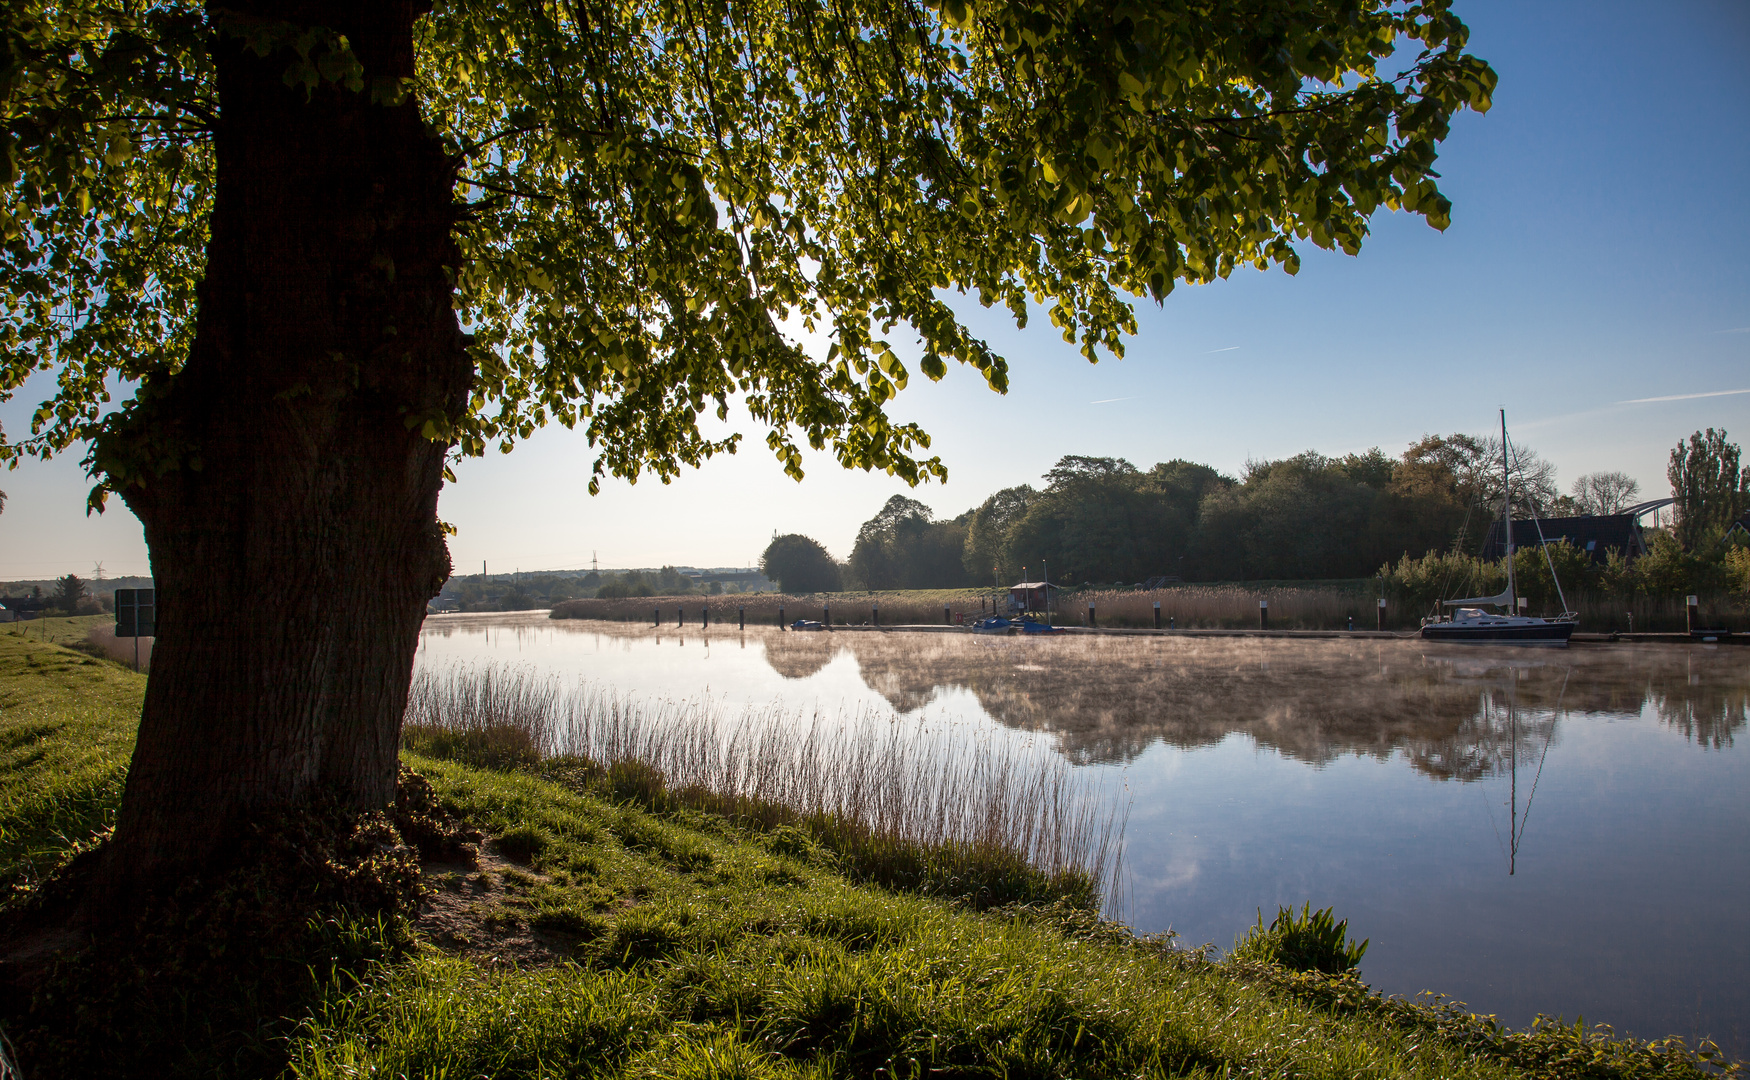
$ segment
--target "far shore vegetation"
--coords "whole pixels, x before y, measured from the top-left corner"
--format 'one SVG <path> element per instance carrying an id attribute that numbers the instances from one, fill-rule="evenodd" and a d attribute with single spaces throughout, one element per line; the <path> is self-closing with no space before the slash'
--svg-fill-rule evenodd
<path id="1" fill-rule="evenodd" d="M 1504 561 L 1435 553 L 1382 567 L 1378 576 L 1362 578 L 1166 584 L 1150 588 L 1124 583 L 1090 583 L 1053 590 L 1053 621 L 1061 625 L 1087 625 L 1090 604 L 1098 627 L 1153 628 L 1158 603 L 1161 626 L 1182 629 L 1246 629 L 1259 627 L 1259 601 L 1268 601 L 1270 628 L 1293 630 L 1376 629 L 1378 599 L 1386 599 L 1386 629 L 1411 630 L 1445 598 L 1499 592 L 1506 574 Z M 1699 559 L 1656 537 L 1653 552 L 1631 564 L 1615 557 L 1601 567 L 1565 543 L 1548 546 L 1568 609 L 1579 612 L 1581 629 L 1590 632 L 1672 632 L 1686 629 L 1686 597 L 1698 575 L 1714 583 L 1698 592 L 1702 619 L 1709 627 L 1730 624 L 1743 631 L 1750 616 L 1750 547 L 1725 545 L 1717 565 L 1695 569 Z M 780 621 L 829 619 L 835 625 L 961 625 L 1007 608 L 1008 590 L 962 588 L 708 596 L 696 594 L 569 600 L 552 605 L 551 617 L 694 626 L 776 625 Z M 1516 578 L 1533 614 L 1556 613 L 1561 606 L 1542 552 L 1522 549 L 1515 557 Z"/>
<path id="2" fill-rule="evenodd" d="M 976 761 L 945 772 L 899 770 L 898 789 L 910 784 L 911 830 L 893 831 L 849 801 L 786 805 L 794 790 L 831 791 L 849 775 L 816 769 L 813 789 L 757 767 L 764 753 L 713 758 L 693 717 L 659 717 L 560 692 L 537 679 L 481 669 L 418 683 L 408 717 L 401 792 L 391 814 L 340 826 L 304 818 L 265 824 L 257 841 L 320 857 L 297 885 L 232 870 L 207 899 L 137 917 L 132 934 L 60 962 L 32 995 L 6 997 L 0 1017 L 24 1076 L 285 1076 L 325 1080 L 369 1076 L 816 1078 L 852 1076 L 1224 1076 L 1557 1078 L 1708 1077 L 1736 1072 L 1707 1046 L 1636 1041 L 1552 1019 L 1520 1032 L 1437 999 L 1413 1002 L 1374 995 L 1353 970 L 1367 944 L 1347 938 L 1339 912 L 1286 909 L 1239 928 L 1229 950 L 1136 935 L 1099 912 L 1099 817 L 1012 815 L 983 833 L 961 831 L 929 801 L 970 797 Z M 0 852 L 12 915 L 44 901 L 57 867 L 104 843 L 120 797 L 145 677 L 76 648 L 99 618 L 90 617 L 0 628 Z M 1060 846 L 1056 871 L 1039 840 L 1052 830 L 1088 841 Z M 843 752 L 793 735 L 781 753 Z M 987 778 L 1021 774 L 987 762 Z"/>
<path id="3" fill-rule="evenodd" d="M 1378 598 L 1388 600 L 1387 627 L 1412 628 L 1443 599 L 1500 591 L 1506 564 L 1485 557 L 1485 541 L 1501 510 L 1500 443 L 1487 437 L 1425 436 L 1394 459 L 1379 449 L 1332 458 L 1311 451 L 1278 461 L 1252 462 L 1238 479 L 1204 465 L 1176 460 L 1142 470 L 1121 459 L 1068 456 L 1047 473 L 1044 488 L 1010 487 L 948 520 L 907 496 L 894 496 L 860 528 L 849 556 L 839 561 L 814 538 L 793 533 L 775 536 L 756 570 L 660 569 L 458 576 L 433 608 L 441 611 L 554 610 L 556 616 L 636 620 L 679 602 L 708 609 L 716 622 L 741 613 L 760 621 L 834 604 L 847 624 L 874 621 L 877 604 L 886 623 L 940 623 L 943 604 L 955 615 L 984 611 L 1014 583 L 1048 578 L 1065 591 L 1065 622 L 1083 621 L 1090 600 L 1107 626 L 1152 626 L 1155 601 L 1177 627 L 1255 626 L 1257 600 L 1269 599 L 1273 626 L 1302 629 L 1373 628 Z M 1588 631 L 1673 630 L 1685 626 L 1684 596 L 1698 595 L 1710 625 L 1750 615 L 1750 473 L 1725 433 L 1709 429 L 1676 446 L 1668 470 L 1675 502 L 1637 532 L 1643 544 L 1583 550 L 1563 539 L 1519 550 L 1515 574 L 1534 612 L 1576 611 Z M 1562 491 L 1551 463 L 1517 445 L 1511 451 L 1515 518 L 1610 517 L 1643 501 L 1637 482 L 1619 472 L 1588 472 Z"/>
<path id="4" fill-rule="evenodd" d="M 1312 450 L 1282 460 L 1249 462 L 1238 479 L 1199 463 L 1175 459 L 1143 470 L 1120 458 L 1065 456 L 1045 475 L 1045 487 L 1008 487 L 953 518 L 937 519 L 927 505 L 896 495 L 860 528 L 849 554 L 838 564 L 811 538 L 794 534 L 776 537 L 762 559 L 762 571 L 787 592 L 873 591 L 1006 586 L 1026 579 L 1070 586 L 1169 580 L 1195 583 L 1359 579 L 1426 556 L 1480 557 L 1491 527 L 1501 517 L 1503 453 L 1501 440 L 1457 434 L 1425 436 L 1394 457 L 1378 448 L 1331 458 Z M 1708 429 L 1672 450 L 1668 471 L 1674 502 L 1645 537 L 1655 565 L 1637 577 L 1628 564 L 1640 560 L 1639 544 L 1627 543 L 1615 551 L 1617 565 L 1580 586 L 1702 593 L 1743 585 L 1744 568 L 1726 565 L 1731 544 L 1750 540 L 1741 521 L 1750 509 L 1750 473 L 1724 432 Z M 1595 472 L 1578 477 L 1564 494 L 1552 464 L 1517 443 L 1508 448 L 1514 518 L 1611 518 L 1643 505 L 1637 482 L 1618 472 Z M 1590 554 L 1602 569 L 1609 543 Z"/>

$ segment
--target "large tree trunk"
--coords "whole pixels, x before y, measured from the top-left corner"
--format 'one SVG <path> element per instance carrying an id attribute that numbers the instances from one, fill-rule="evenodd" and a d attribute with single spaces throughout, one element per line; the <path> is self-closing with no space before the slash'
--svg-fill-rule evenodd
<path id="1" fill-rule="evenodd" d="M 234 36 L 214 39 L 222 117 L 216 136 L 217 193 L 195 341 L 187 365 L 105 452 L 147 447 L 157 462 L 121 494 L 144 524 L 159 599 L 159 628 L 143 715 L 111 855 L 119 879 L 143 885 L 197 868 L 222 851 L 253 817 L 326 798 L 360 810 L 392 802 L 399 731 L 423 607 L 449 574 L 449 558 L 435 513 L 446 446 L 424 436 L 422 420 L 459 413 L 473 375 L 451 301 L 454 167 L 412 103 L 372 104 L 371 81 L 413 74 L 410 0 L 259 0 L 225 5 L 267 25 L 326 26 L 346 35 L 365 68 L 365 93 L 325 83 L 309 94 L 285 84 L 290 48 L 259 57 Z"/>

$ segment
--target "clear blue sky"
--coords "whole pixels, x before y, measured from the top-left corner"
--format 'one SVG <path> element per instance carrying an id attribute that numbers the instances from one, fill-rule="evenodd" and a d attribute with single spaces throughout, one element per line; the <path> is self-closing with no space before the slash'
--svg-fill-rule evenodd
<path id="1" fill-rule="evenodd" d="M 1160 307 L 1139 305 L 1140 332 L 1123 361 L 1087 366 L 1040 318 L 1024 333 L 967 304 L 972 323 L 1012 360 L 1012 392 L 1000 398 L 959 370 L 937 386 L 915 377 L 896 410 L 932 432 L 951 479 L 910 493 L 948 516 L 1003 486 L 1033 482 L 1063 454 L 1120 455 L 1141 466 L 1180 456 L 1238 473 L 1248 458 L 1276 458 L 1311 448 L 1332 455 L 1377 445 L 1394 454 L 1425 432 L 1487 432 L 1504 405 L 1514 437 L 1556 462 L 1563 487 L 1585 472 L 1617 468 L 1638 478 L 1647 497 L 1664 496 L 1668 449 L 1694 429 L 1724 426 L 1741 445 L 1750 444 L 1750 4 L 1739 0 L 1672 0 L 1657 4 L 1563 0 L 1456 0 L 1477 52 L 1501 75 L 1492 112 L 1460 116 L 1438 164 L 1455 212 L 1445 234 L 1403 215 L 1380 215 L 1358 259 L 1305 248 L 1299 277 L 1242 270 L 1226 283 L 1178 290 Z M 747 564 L 776 531 L 810 533 L 844 557 L 858 526 L 904 485 L 885 476 L 843 473 L 826 454 L 811 458 L 802 484 L 785 478 L 753 428 L 746 449 L 668 485 L 611 483 L 593 500 L 586 492 L 590 455 L 580 436 L 546 431 L 508 456 L 463 463 L 439 510 L 460 532 L 451 543 L 458 572 L 585 566 L 595 551 L 604 565 Z M 0 580 L 89 572 L 98 560 L 110 575 L 145 572 L 147 561 L 137 522 L 117 503 L 102 519 L 83 516 L 85 481 L 74 456 L 0 475 L 11 498 L 0 520 Z M 45 387 L 39 382 L 0 409 L 0 423 L 20 434 Z"/>

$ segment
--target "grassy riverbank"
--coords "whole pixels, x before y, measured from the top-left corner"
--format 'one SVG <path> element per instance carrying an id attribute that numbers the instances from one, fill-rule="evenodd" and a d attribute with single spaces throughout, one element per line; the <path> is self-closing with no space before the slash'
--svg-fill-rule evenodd
<path id="1" fill-rule="evenodd" d="M 143 676 L 65 646 L 83 642 L 90 628 L 114 617 L 44 618 L 0 627 L 0 889 L 30 882 L 62 858 L 66 850 L 108 825 L 119 802 L 145 682 Z"/>
<path id="2" fill-rule="evenodd" d="M 387 958 L 315 973 L 290 1023 L 266 1023 L 248 1036 L 270 1053 L 216 1055 L 207 1046 L 233 1047 L 233 1033 L 185 1024 L 187 1046 L 154 1045 L 136 1075 L 287 1074 L 314 1078 L 380 1076 L 607 1077 L 1068 1076 L 1547 1077 L 1703 1076 L 1706 1067 L 1676 1046 L 1604 1041 L 1564 1027 L 1512 1034 L 1463 1013 L 1378 999 L 1352 978 L 1301 974 L 1254 960 L 1226 960 L 1131 935 L 1068 897 L 986 907 L 951 881 L 933 881 L 930 892 L 854 883 L 855 861 L 800 824 L 711 812 L 665 794 L 669 787 L 572 757 L 491 769 L 409 753 L 406 761 L 429 778 L 443 804 L 491 837 L 477 863 L 427 863 L 427 903 L 410 926 L 333 915 L 335 953 Z M 143 678 L 68 649 L 0 632 L 0 822 L 11 868 L 26 850 L 37 868 L 99 829 L 116 803 Z M 8 1002 L 6 1022 L 32 1079 L 52 1071 L 27 1055 L 43 1042 L 21 1026 L 22 1003 Z M 80 1022 L 126 1052 L 145 1053 L 132 1031 L 105 1027 L 101 1017 Z"/>

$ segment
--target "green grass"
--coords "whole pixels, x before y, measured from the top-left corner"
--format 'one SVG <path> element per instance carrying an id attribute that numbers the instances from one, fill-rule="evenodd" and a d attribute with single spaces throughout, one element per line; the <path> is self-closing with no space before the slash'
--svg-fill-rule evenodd
<path id="1" fill-rule="evenodd" d="M 336 993 L 302 1031 L 293 1058 L 296 1076 L 770 1076 L 962 1075 L 966 1076 L 1221 1075 L 1242 1070 L 1308 1076 L 1508 1076 L 1511 1071 L 1389 1016 L 1335 1012 L 1260 980 L 1237 979 L 1222 964 L 1131 937 L 1073 907 L 971 911 L 952 902 L 849 885 L 792 834 L 749 836 L 707 815 L 656 816 L 582 795 L 531 776 L 484 773 L 447 762 L 412 760 L 453 807 L 490 831 L 533 835 L 530 884 L 510 888 L 500 917 L 564 932 L 576 941 L 568 963 L 542 969 L 498 971 L 429 953 Z"/>
<path id="2" fill-rule="evenodd" d="M 685 805 L 656 811 L 602 789 L 586 772 L 495 771 L 409 754 L 448 808 L 493 835 L 518 868 L 497 871 L 472 914 L 473 952 L 451 956 L 426 943 L 407 958 L 375 963 L 331 979 L 284 1046 L 290 1075 L 301 1077 L 1086 1077 L 1091 1076 L 1606 1077 L 1710 1075 L 1706 1064 L 1679 1047 L 1601 1040 L 1594 1034 L 1551 1025 L 1533 1033 L 1504 1033 L 1482 1018 L 1378 998 L 1355 980 L 1173 949 L 1168 942 L 1140 939 L 1070 903 L 979 910 L 959 899 L 854 884 L 837 872 L 837 857 L 799 828 L 756 829 Z M 0 635 L 1 732 L 13 750 L 5 762 L 5 836 L 45 835 L 41 821 L 61 821 L 64 844 L 113 807 L 141 679 L 63 649 Z M 493 963 L 494 932 L 541 931 L 553 950 L 546 964 Z M 52 780 L 51 762 L 62 763 L 83 782 Z"/>
<path id="3" fill-rule="evenodd" d="M 65 647 L 83 641 L 90 627 L 112 620 L 110 616 L 43 619 L 0 626 L 0 888 L 28 883 L 111 824 L 120 797 L 146 679 L 121 666 Z"/>
<path id="4" fill-rule="evenodd" d="M 1120 823 L 1116 797 L 1099 791 L 1058 756 L 1030 762 L 998 746 L 962 746 L 901 734 L 880 717 L 831 721 L 761 711 L 730 718 L 697 703 L 652 706 L 588 687 L 563 688 L 558 681 L 528 669 L 458 666 L 441 675 L 422 670 L 414 679 L 403 732 L 403 749 L 487 769 L 522 768 L 569 778 L 579 789 L 658 812 L 697 810 L 765 830 L 794 826 L 837 854 L 836 870 L 859 881 L 912 891 L 975 897 L 983 905 L 1066 899 L 1095 907 L 1112 882 Z"/>

